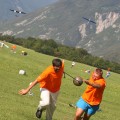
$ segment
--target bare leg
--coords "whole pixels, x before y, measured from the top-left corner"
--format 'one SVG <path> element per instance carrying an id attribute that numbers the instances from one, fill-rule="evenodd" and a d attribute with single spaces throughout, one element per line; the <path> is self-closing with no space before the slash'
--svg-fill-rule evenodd
<path id="1" fill-rule="evenodd" d="M 84 112 L 85 111 L 80 108 L 77 108 L 76 113 L 74 119 L 75 120 L 81 120 L 81 117 Z"/>
<path id="2" fill-rule="evenodd" d="M 87 114 L 87 113 L 85 113 L 83 119 L 84 120 L 90 120 L 88 119 L 92 116 Z"/>

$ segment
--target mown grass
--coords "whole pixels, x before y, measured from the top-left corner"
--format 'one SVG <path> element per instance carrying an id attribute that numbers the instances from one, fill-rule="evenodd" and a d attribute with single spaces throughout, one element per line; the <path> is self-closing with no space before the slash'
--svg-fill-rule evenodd
<path id="1" fill-rule="evenodd" d="M 54 57 L 38 53 L 28 49 L 23 48 L 17 45 L 17 49 L 16 53 L 11 53 L 13 52 L 9 49 L 5 48 L 0 48 L 0 102 L 0 120 L 36 120 L 35 114 L 37 107 L 40 98 L 39 97 L 40 94 L 39 89 L 39 85 L 38 85 L 31 90 L 35 94 L 32 96 L 27 95 L 23 96 L 19 95 L 18 92 L 20 89 L 25 88 L 29 85 L 29 83 L 36 79 L 41 72 L 49 65 L 50 65 L 52 60 Z M 98 112 L 93 116 L 92 115 L 91 120 L 119 120 L 120 107 L 120 101 L 119 103 L 120 97 L 119 93 L 120 89 L 120 75 L 112 72 L 110 77 L 106 79 L 107 83 L 107 86 L 105 90 L 103 100 L 100 107 L 102 111 Z M 63 78 L 60 95 L 59 96 L 57 104 L 57 108 L 54 114 L 53 119 L 54 120 L 73 120 L 75 112 L 74 108 L 69 107 L 69 103 L 71 103 L 75 104 L 75 103 L 79 98 L 85 89 L 86 85 L 84 83 L 81 87 L 77 87 L 73 85 L 72 80 L 69 76 L 66 75 L 66 78 Z M 71 61 L 69 61 L 65 60 L 65 71 L 71 75 L 75 77 L 76 76 L 81 76 L 85 78 L 89 78 L 89 74 L 85 73 L 84 70 L 86 69 L 90 69 L 91 71 L 94 69 L 93 67 L 78 63 L 72 68 L 71 67 Z M 18 74 L 20 69 L 21 69 L 25 70 L 27 74 L 25 75 L 20 75 Z M 22 50 L 24 50 L 29 54 L 26 56 L 22 56 L 21 53 Z M 45 114 L 44 112 L 41 120 L 45 120 Z M 104 76 L 105 78 L 106 71 L 104 71 Z M 8 43 L 7 43 L 10 47 L 12 45 Z"/>

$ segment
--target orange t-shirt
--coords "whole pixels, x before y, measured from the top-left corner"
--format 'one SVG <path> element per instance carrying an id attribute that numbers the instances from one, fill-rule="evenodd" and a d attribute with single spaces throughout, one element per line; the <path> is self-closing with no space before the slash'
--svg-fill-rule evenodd
<path id="1" fill-rule="evenodd" d="M 101 85 L 101 88 L 95 88 L 89 85 L 87 87 L 85 91 L 82 96 L 82 97 L 88 104 L 93 105 L 99 105 L 101 103 L 102 97 L 106 84 L 105 80 L 104 79 L 104 78 L 99 79 L 97 80 L 93 80 L 92 77 L 93 76 L 91 76 L 89 81 L 92 82 L 94 82 Z"/>
<path id="2" fill-rule="evenodd" d="M 40 74 L 40 75 L 37 79 L 37 80 L 40 84 L 40 88 L 45 88 L 54 93 L 55 91 L 56 93 L 59 89 L 60 91 L 61 81 L 64 69 L 64 64 L 62 64 L 62 66 L 58 72 L 55 72 L 53 66 L 52 65 L 48 67 L 45 71 L 44 70 L 42 74 Z"/>

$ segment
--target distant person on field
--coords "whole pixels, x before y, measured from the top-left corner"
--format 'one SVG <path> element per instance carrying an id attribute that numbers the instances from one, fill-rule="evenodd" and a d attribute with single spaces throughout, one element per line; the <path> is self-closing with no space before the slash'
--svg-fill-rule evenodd
<path id="1" fill-rule="evenodd" d="M 76 113 L 74 119 L 75 120 L 89 120 L 92 115 L 96 113 L 96 112 L 99 108 L 100 104 L 102 100 L 103 93 L 106 86 L 106 84 L 105 79 L 101 76 L 103 75 L 103 71 L 101 69 L 97 68 L 98 69 L 95 69 L 91 76 L 89 80 L 83 80 L 83 82 L 87 84 L 87 87 L 83 94 L 80 98 L 76 104 L 77 108 Z M 83 118 L 82 116 L 83 114 Z"/>
<path id="2" fill-rule="evenodd" d="M 73 60 L 71 67 L 71 69 L 74 65 L 75 67 L 75 62 Z"/>
<path id="3" fill-rule="evenodd" d="M 90 74 L 90 70 L 85 70 L 86 73 Z"/>
<path id="4" fill-rule="evenodd" d="M 62 77 L 64 69 L 64 59 L 62 62 L 60 59 L 56 58 L 54 60 L 53 58 L 52 65 L 48 67 L 48 68 L 44 70 L 42 74 L 40 74 L 36 80 L 32 82 L 32 83 L 28 88 L 20 90 L 19 93 L 19 94 L 24 95 L 28 93 L 32 87 L 39 83 L 40 84 L 41 100 L 39 102 L 38 108 L 36 113 L 36 117 L 38 118 L 42 118 L 41 117 L 43 110 L 46 110 L 46 120 L 52 120 L 52 117 L 56 107 L 56 103 L 58 95 L 59 95 L 61 84 Z"/>
<path id="5" fill-rule="evenodd" d="M 0 47 L 3 48 L 4 47 L 4 43 L 2 42 L 0 42 Z"/>
<path id="6" fill-rule="evenodd" d="M 8 48 L 10 47 L 3 42 L 0 42 L 0 47 L 3 48 L 4 47 Z"/>
<path id="7" fill-rule="evenodd" d="M 107 70 L 106 74 L 106 78 L 107 78 L 111 75 L 109 70 L 108 72 Z"/>
<path id="8" fill-rule="evenodd" d="M 23 51 L 21 51 L 21 55 L 26 56 L 27 54 L 27 52 Z"/>
<path id="9" fill-rule="evenodd" d="M 30 89 L 28 93 L 28 94 L 33 96 L 32 90 Z M 32 82 L 28 84 L 30 85 L 29 86 L 33 83 Z"/>
<path id="10" fill-rule="evenodd" d="M 14 52 L 12 53 L 16 53 L 16 45 L 12 45 L 11 50 Z"/>

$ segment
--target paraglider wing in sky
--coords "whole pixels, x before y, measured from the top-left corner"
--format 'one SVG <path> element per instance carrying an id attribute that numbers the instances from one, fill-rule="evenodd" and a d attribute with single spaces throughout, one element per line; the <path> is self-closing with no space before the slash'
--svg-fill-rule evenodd
<path id="1" fill-rule="evenodd" d="M 95 24 L 97 23 L 87 18 L 83 17 L 82 18 L 84 19 L 88 21 L 89 22 L 91 22 Z"/>
<path id="2" fill-rule="evenodd" d="M 21 11 L 11 9 L 9 10 L 16 13 L 25 14 L 27 13 Z"/>

